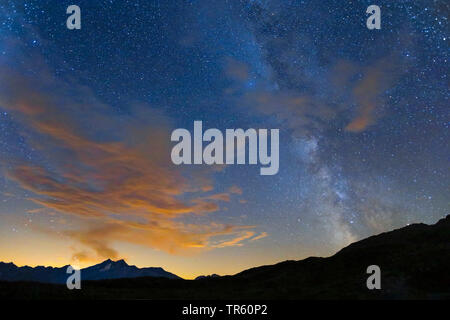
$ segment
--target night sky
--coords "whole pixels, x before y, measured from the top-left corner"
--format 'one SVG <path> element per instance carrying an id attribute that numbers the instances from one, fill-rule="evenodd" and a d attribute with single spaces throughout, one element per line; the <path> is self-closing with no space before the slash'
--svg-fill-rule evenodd
<path id="1" fill-rule="evenodd" d="M 107 259 L 124 259 L 139 266 L 160 266 L 185 278 L 211 273 L 232 274 L 253 266 L 312 256 L 327 256 L 356 240 L 417 222 L 433 223 L 449 213 L 449 56 L 449 5 L 446 0 L 402 1 L 313 1 L 263 0 L 243 1 L 120 1 L 64 0 L 3 1 L 0 7 L 0 260 L 17 264 L 61 266 L 75 261 L 85 266 Z M 261 177 L 258 165 L 174 165 L 170 158 L 170 133 L 176 128 L 193 129 L 193 120 L 202 120 L 204 128 L 280 128 L 280 167 L 277 175 Z M 73 3 L 81 7 L 81 30 L 66 29 L 66 8 Z M 366 8 L 373 3 L 381 7 L 381 30 L 368 30 Z"/>

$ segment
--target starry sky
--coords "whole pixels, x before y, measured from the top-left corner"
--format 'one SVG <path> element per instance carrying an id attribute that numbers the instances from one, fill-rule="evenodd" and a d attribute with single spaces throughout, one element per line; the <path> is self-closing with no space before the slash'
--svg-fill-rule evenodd
<path id="1" fill-rule="evenodd" d="M 4 1 L 0 5 L 0 260 L 21 265 L 61 266 L 75 261 L 83 267 L 110 258 L 123 258 L 138 266 L 160 266 L 185 278 L 211 273 L 232 274 L 250 267 L 312 256 L 326 256 L 359 239 L 413 223 L 432 223 L 449 213 L 449 39 L 449 3 L 443 0 L 353 1 L 226 0 L 190 1 L 64 0 Z M 193 120 L 202 120 L 204 128 L 280 128 L 280 167 L 277 175 L 260 176 L 259 165 L 209 166 L 205 165 L 177 166 L 170 161 L 170 133 L 176 128 L 193 129 Z M 66 29 L 66 8 L 73 3 L 81 7 L 81 30 Z M 381 7 L 381 30 L 368 30 L 366 8 L 373 3 Z"/>

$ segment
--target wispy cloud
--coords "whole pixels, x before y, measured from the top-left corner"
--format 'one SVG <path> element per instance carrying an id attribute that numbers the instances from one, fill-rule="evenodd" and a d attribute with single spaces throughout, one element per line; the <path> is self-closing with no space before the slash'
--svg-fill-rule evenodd
<path id="1" fill-rule="evenodd" d="M 376 122 L 378 117 L 376 113 L 377 109 L 381 109 L 383 102 L 382 98 L 384 91 L 392 86 L 396 73 L 394 72 L 393 57 L 380 60 L 375 64 L 363 69 L 363 76 L 361 80 L 356 83 L 352 90 L 353 95 L 357 105 L 356 110 L 356 115 L 350 123 L 344 128 L 348 131 L 355 132 L 363 131 Z"/>
<path id="2" fill-rule="evenodd" d="M 30 199 L 41 206 L 81 220 L 81 228 L 62 233 L 95 252 L 98 257 L 116 258 L 120 253 L 112 246 L 117 240 L 146 246 L 175 254 L 212 248 L 211 239 L 217 236 L 227 237 L 220 243 L 221 248 L 230 245 L 242 238 L 242 228 L 247 229 L 252 227 L 225 225 L 220 223 L 188 224 L 181 222 L 180 218 L 218 211 L 219 205 L 214 200 L 228 201 L 231 193 L 242 193 L 236 186 L 226 193 L 206 196 L 202 193 L 213 190 L 213 169 L 198 169 L 187 178 L 181 169 L 170 162 L 170 120 L 158 111 L 147 106 L 132 106 L 129 114 L 120 118 L 112 114 L 111 107 L 102 103 L 87 88 L 57 83 L 43 70 L 41 77 L 25 76 L 20 72 L 3 64 L 0 79 L 0 106 L 10 112 L 24 127 L 23 134 L 27 140 L 42 156 L 44 160 L 40 162 L 17 158 L 9 166 L 8 177 L 33 194 Z M 89 254 L 84 249 L 74 254 L 77 258 L 89 259 Z"/>
<path id="3" fill-rule="evenodd" d="M 395 79 L 399 76 L 394 57 L 390 56 L 381 59 L 367 66 L 363 66 L 347 61 L 339 61 L 330 67 L 326 80 L 328 85 L 324 88 L 310 88 L 310 90 L 303 90 L 280 88 L 276 88 L 262 84 L 257 85 L 253 88 L 248 88 L 240 90 L 234 89 L 228 92 L 236 99 L 236 104 L 243 107 L 251 108 L 269 116 L 273 116 L 294 132 L 295 135 L 306 136 L 324 131 L 334 124 L 341 124 L 346 119 L 351 118 L 344 126 L 345 131 L 358 132 L 366 130 L 380 118 L 384 104 L 385 91 L 393 87 Z"/>
<path id="4" fill-rule="evenodd" d="M 255 241 L 266 237 L 268 236 L 268 233 L 267 232 L 263 232 L 258 235 L 252 238 L 251 241 Z"/>
<path id="5" fill-rule="evenodd" d="M 228 57 L 225 62 L 225 66 L 224 70 L 226 75 L 232 79 L 239 81 L 245 81 L 249 79 L 250 73 L 249 67 L 244 63 L 235 59 Z"/>

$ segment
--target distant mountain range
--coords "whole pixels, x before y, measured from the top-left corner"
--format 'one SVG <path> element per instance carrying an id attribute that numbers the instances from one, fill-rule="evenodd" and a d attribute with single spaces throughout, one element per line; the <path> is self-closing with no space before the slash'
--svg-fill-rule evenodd
<path id="1" fill-rule="evenodd" d="M 140 269 L 126 265 L 124 261 L 115 262 L 108 260 L 99 265 L 85 269 L 81 290 L 68 290 L 65 285 L 30 282 L 0 281 L 0 298 L 7 299 L 206 299 L 450 299 L 450 215 L 433 225 L 415 224 L 367 238 L 352 244 L 330 257 L 324 258 L 312 257 L 298 261 L 287 261 L 272 265 L 253 268 L 231 276 L 211 276 L 201 277 L 197 280 L 184 280 L 159 268 L 148 268 Z M 48 281 L 46 268 L 35 268 L 35 278 L 26 276 L 32 267 L 16 273 L 18 268 L 11 264 L 2 264 L 0 278 L 34 281 Z M 369 290 L 366 285 L 366 281 L 369 276 L 366 272 L 369 265 L 378 265 L 381 270 L 381 289 Z M 139 271 L 143 273 L 141 278 L 129 278 L 136 276 Z M 167 275 L 163 279 L 154 275 Z M 58 283 L 63 281 L 59 278 L 53 281 Z M 98 281 L 83 281 L 90 278 Z"/>
<path id="2" fill-rule="evenodd" d="M 211 278 L 216 278 L 220 277 L 220 276 L 216 274 L 213 274 L 209 275 L 202 275 L 195 278 L 195 280 L 199 280 Z"/>
<path id="3" fill-rule="evenodd" d="M 176 275 L 166 271 L 158 267 L 140 268 L 128 265 L 124 260 L 113 261 L 109 259 L 99 264 L 88 267 L 81 270 L 81 276 L 82 280 L 99 280 L 125 278 L 148 277 L 159 277 L 171 279 L 182 279 Z M 58 268 L 38 266 L 33 268 L 28 266 L 18 267 L 12 263 L 6 263 L 0 262 L 0 280 L 7 281 L 32 281 L 48 283 L 65 283 L 69 275 L 66 273 L 68 265 Z"/>

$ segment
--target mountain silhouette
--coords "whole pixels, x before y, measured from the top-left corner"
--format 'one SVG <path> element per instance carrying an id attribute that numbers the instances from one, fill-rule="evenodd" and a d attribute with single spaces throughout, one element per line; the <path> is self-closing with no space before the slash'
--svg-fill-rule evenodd
<path id="1" fill-rule="evenodd" d="M 216 274 L 213 274 L 209 275 L 202 275 L 195 278 L 195 280 L 199 280 L 203 279 L 214 278 L 220 277 L 220 276 Z"/>
<path id="2" fill-rule="evenodd" d="M 97 280 L 101 272 L 110 272 L 116 278 L 123 274 L 107 270 L 111 264 L 111 270 L 127 263 L 123 261 L 113 262 L 108 260 L 99 265 L 91 267 L 94 281 L 82 281 L 82 290 L 69 290 L 63 285 L 23 282 L 0 282 L 0 298 L 40 299 L 45 298 L 70 299 L 450 299 L 450 215 L 433 225 L 415 224 L 367 238 L 349 245 L 330 257 L 324 258 L 312 257 L 298 261 L 286 261 L 276 264 L 249 269 L 232 276 L 210 277 L 201 277 L 197 280 L 173 279 L 149 277 L 118 279 Z M 370 275 L 365 272 L 370 265 L 378 265 L 381 271 L 381 289 L 368 290 L 366 280 Z M 11 264 L 3 264 L 2 269 L 3 278 L 18 268 Z"/>
<path id="3" fill-rule="evenodd" d="M 159 277 L 173 279 L 182 279 L 176 275 L 166 271 L 160 267 L 140 268 L 128 265 L 124 260 L 113 261 L 109 259 L 99 264 L 88 267 L 81 270 L 82 280 L 95 280 L 112 279 L 125 278 L 148 277 Z M 7 281 L 32 281 L 48 283 L 66 283 L 68 276 L 67 272 L 68 265 L 58 268 L 37 266 L 33 268 L 28 266 L 18 267 L 12 263 L 4 263 L 0 262 L 0 280 Z"/>

